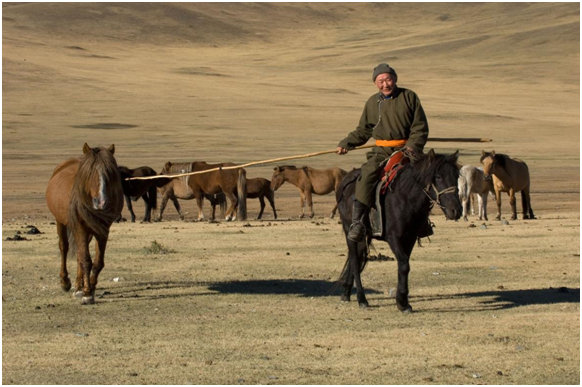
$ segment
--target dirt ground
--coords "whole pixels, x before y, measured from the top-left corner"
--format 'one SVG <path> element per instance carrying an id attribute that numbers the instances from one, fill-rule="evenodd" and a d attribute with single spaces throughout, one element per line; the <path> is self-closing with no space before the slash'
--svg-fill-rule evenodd
<path id="1" fill-rule="evenodd" d="M 2 383 L 14 384 L 580 384 L 580 6 L 574 3 L 406 4 L 305 3 L 163 4 L 4 3 L 2 10 Z M 249 200 L 249 222 L 195 222 L 195 202 L 181 201 L 188 221 L 179 222 L 175 209 L 168 207 L 160 224 L 122 223 L 113 225 L 94 306 L 84 306 L 60 289 L 58 241 L 53 218 L 45 204 L 44 191 L 55 165 L 68 158 L 80 156 L 84 142 L 92 146 L 115 144 L 118 164 L 134 168 L 145 164 L 159 171 L 166 161 L 248 162 L 332 149 L 357 125 L 364 102 L 376 90 L 370 79 L 374 65 L 386 61 L 399 72 L 399 85 L 417 91 L 428 117 L 431 137 L 486 137 L 494 140 L 486 144 L 428 142 L 427 147 L 446 154 L 460 149 L 462 164 L 478 165 L 481 150 L 493 150 L 526 160 L 530 169 L 535 220 L 510 220 L 508 198 L 503 196 L 502 222 L 494 221 L 495 203 L 489 202 L 490 221 L 448 222 L 442 213 L 434 211 L 435 235 L 412 252 L 410 280 L 411 304 L 416 312 L 405 316 L 398 311 L 390 292 L 396 285 L 396 265 L 386 243 L 375 242 L 376 251 L 387 258 L 370 262 L 362 276 L 371 308 L 361 311 L 355 302 L 342 304 L 334 284 L 345 262 L 346 246 L 338 220 L 326 218 L 334 203 L 333 195 L 314 197 L 316 218 L 299 220 L 299 194 L 287 183 L 276 192 L 277 221 L 268 206 L 263 221 L 255 220 L 259 201 Z M 328 155 L 295 162 L 317 168 L 336 166 L 349 170 L 363 163 L 364 153 L 356 150 L 343 157 Z M 246 175 L 270 178 L 274 164 L 249 168 Z M 168 253 L 147 253 L 154 240 L 168 249 Z M 138 218 L 144 214 L 143 201 L 134 205 Z M 32 224 L 43 233 L 26 234 Z M 19 231 L 26 241 L 10 241 Z"/>

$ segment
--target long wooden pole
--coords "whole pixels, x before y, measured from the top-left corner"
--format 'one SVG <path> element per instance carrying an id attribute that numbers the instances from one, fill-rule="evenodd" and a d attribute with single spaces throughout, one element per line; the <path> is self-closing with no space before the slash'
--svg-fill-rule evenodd
<path id="1" fill-rule="evenodd" d="M 222 170 L 227 170 L 240 169 L 256 165 L 266 164 L 283 161 L 313 157 L 326 154 L 336 153 L 336 149 L 329 150 L 299 155 L 278 158 L 252 162 L 240 165 L 224 167 L 219 167 L 201 171 L 170 175 L 160 175 L 141 177 L 126 178 L 125 180 L 145 180 L 163 178 L 174 178 L 198 174 L 202 174 Z M 488 138 L 429 138 L 428 141 L 435 142 L 491 142 L 492 140 Z M 371 148 L 375 146 L 375 144 L 370 144 L 351 149 L 350 151 Z"/>

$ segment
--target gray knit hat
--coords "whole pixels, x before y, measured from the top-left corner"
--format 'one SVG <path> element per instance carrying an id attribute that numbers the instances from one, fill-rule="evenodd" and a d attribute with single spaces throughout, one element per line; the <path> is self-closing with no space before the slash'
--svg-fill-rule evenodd
<path id="1" fill-rule="evenodd" d="M 374 83 L 377 77 L 377 76 L 384 73 L 388 73 L 393 75 L 397 77 L 396 71 L 386 63 L 382 63 L 380 64 L 374 68 L 373 75 L 373 81 Z"/>

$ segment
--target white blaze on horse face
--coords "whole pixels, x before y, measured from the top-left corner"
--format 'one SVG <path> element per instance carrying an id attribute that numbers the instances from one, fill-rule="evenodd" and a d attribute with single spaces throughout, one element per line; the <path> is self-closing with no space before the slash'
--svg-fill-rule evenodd
<path id="1" fill-rule="evenodd" d="M 101 175 L 100 173 L 99 180 L 99 189 L 97 197 L 93 198 L 93 204 L 94 208 L 98 210 L 104 210 L 107 202 L 107 198 L 105 190 L 106 186 L 105 184 L 105 180 L 102 173 Z"/>

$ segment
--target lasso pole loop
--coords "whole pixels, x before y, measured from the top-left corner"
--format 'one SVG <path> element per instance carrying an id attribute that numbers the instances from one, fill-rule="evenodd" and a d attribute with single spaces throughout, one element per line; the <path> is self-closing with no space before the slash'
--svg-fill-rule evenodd
<path id="1" fill-rule="evenodd" d="M 212 172 L 222 170 L 231 170 L 240 169 L 256 165 L 266 164 L 283 161 L 313 157 L 326 154 L 336 153 L 336 149 L 317 152 L 301 155 L 291 156 L 273 159 L 252 162 L 240 165 L 214 168 L 201 171 L 170 175 L 159 175 L 143 177 L 137 177 L 127 178 L 124 180 L 146 180 L 164 178 L 174 178 Z M 486 138 L 430 138 L 427 140 L 434 142 L 489 142 L 493 140 Z M 350 149 L 350 151 L 371 148 L 377 145 L 373 144 L 370 144 Z"/>

